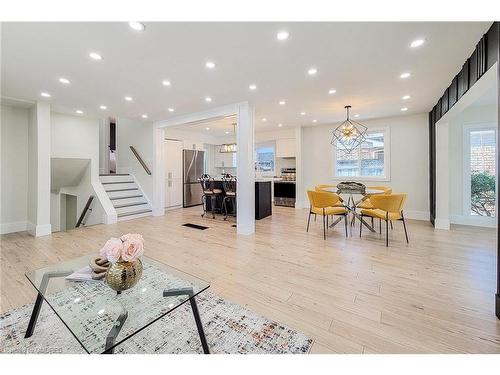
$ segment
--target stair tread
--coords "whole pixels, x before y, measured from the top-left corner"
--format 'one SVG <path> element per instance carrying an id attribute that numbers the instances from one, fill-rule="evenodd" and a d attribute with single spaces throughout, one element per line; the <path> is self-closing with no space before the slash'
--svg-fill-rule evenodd
<path id="1" fill-rule="evenodd" d="M 145 213 L 152 212 L 152 209 L 142 209 L 144 210 L 133 211 L 124 213 L 120 213 L 116 216 L 121 217 L 135 215 L 137 215 Z"/>
<path id="2" fill-rule="evenodd" d="M 125 191 L 140 190 L 137 188 L 127 188 L 123 189 L 119 189 L 105 190 L 107 192 L 114 192 Z"/>
<path id="3" fill-rule="evenodd" d="M 136 181 L 114 181 L 112 182 L 102 182 L 103 185 L 114 184 L 122 184 L 133 183 Z"/>
<path id="4" fill-rule="evenodd" d="M 110 200 L 129 199 L 127 198 L 138 198 L 143 196 L 142 194 L 140 195 L 136 195 L 120 197 L 113 197 L 111 198 L 110 196 Z"/>
<path id="5" fill-rule="evenodd" d="M 123 208 L 128 207 L 142 205 L 147 204 L 149 203 L 145 201 L 144 202 L 130 203 L 126 203 L 124 204 L 114 205 L 115 210 L 117 208 Z"/>

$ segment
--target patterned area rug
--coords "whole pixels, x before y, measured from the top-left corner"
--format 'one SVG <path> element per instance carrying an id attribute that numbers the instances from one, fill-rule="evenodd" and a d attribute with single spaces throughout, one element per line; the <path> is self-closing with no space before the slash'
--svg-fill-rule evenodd
<path id="1" fill-rule="evenodd" d="M 268 319 L 206 291 L 196 297 L 211 353 L 231 354 L 236 353 L 273 354 L 290 353 L 308 353 L 313 341 L 301 333 Z M 0 315 L 0 352 L 7 353 L 86 353 L 80 345 L 48 305 L 44 302 L 33 337 L 27 339 L 23 339 L 34 304 L 29 304 Z M 115 348 L 115 353 L 130 354 L 164 353 L 168 354 L 185 353 L 202 353 L 201 345 L 189 303 L 185 304 Z"/>

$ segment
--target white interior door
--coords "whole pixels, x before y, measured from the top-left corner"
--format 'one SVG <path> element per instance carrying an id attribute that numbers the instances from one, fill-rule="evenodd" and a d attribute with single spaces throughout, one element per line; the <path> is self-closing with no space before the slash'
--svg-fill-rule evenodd
<path id="1" fill-rule="evenodd" d="M 165 148 L 165 208 L 182 207 L 182 173 L 183 145 L 182 141 L 172 140 L 165 140 L 164 146 Z"/>

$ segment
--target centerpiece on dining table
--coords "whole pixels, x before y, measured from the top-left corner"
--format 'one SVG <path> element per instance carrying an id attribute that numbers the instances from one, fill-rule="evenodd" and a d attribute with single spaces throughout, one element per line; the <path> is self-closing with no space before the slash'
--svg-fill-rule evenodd
<path id="1" fill-rule="evenodd" d="M 100 251 L 101 256 L 111 263 L 106 273 L 105 278 L 106 282 L 111 288 L 119 293 L 132 287 L 137 284 L 142 275 L 143 270 L 143 266 L 140 259 L 144 252 L 144 240 L 141 234 L 128 234 L 123 235 L 119 238 L 110 238 Z"/>
<path id="2" fill-rule="evenodd" d="M 337 189 L 339 193 L 355 193 L 362 194 L 364 195 L 366 191 L 366 187 L 364 184 L 352 181 L 344 181 L 346 182 L 341 182 L 337 184 Z"/>

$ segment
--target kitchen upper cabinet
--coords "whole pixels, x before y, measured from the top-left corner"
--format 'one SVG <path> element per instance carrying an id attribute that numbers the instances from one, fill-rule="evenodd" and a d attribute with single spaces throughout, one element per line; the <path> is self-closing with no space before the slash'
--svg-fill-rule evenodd
<path id="1" fill-rule="evenodd" d="M 295 146 L 295 139 L 279 139 L 277 140 L 276 141 L 276 155 L 274 156 L 281 158 L 292 157 L 296 157 Z"/>
<path id="2" fill-rule="evenodd" d="M 232 167 L 237 167 L 237 164 L 236 153 L 223 153 L 219 152 L 219 147 L 218 145 L 215 149 L 215 155 L 214 159 L 215 163 L 215 167 L 225 168 Z"/>

